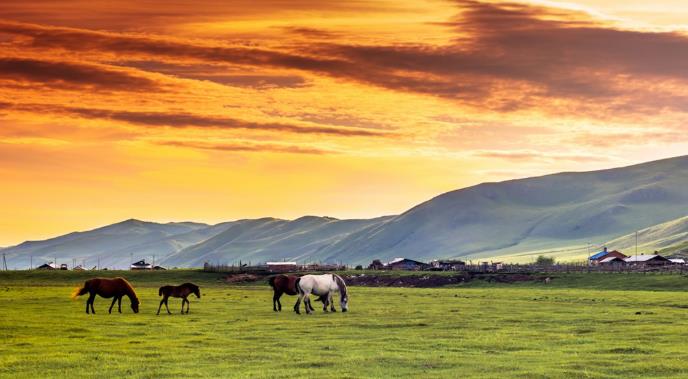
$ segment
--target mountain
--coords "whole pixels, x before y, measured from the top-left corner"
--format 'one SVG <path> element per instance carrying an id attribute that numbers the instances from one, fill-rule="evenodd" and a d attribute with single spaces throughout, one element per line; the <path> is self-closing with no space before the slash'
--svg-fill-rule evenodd
<path id="1" fill-rule="evenodd" d="M 532 259 L 532 255 L 545 252 L 572 259 L 585 256 L 588 243 L 597 246 L 606 243 L 627 247 L 626 235 L 647 228 L 673 233 L 677 228 L 668 225 L 688 214 L 688 155 L 621 168 L 587 172 L 569 172 L 524 179 L 482 184 L 446 193 L 418 205 L 399 215 L 365 220 L 340 220 L 328 217 L 307 216 L 294 220 L 268 218 L 235 221 L 214 225 L 191 223 L 161 224 L 131 220 L 86 232 L 74 233 L 44 241 L 27 242 L 4 250 L 10 266 L 28 266 L 28 255 L 45 260 L 102 256 L 108 265 L 127 266 L 131 257 L 159 256 L 159 262 L 169 266 L 199 266 L 206 262 L 262 262 L 268 260 L 288 260 L 357 263 L 367 263 L 376 258 L 384 260 L 400 256 L 422 260 L 446 257 L 460 257 L 468 259 L 484 259 L 490 257 L 505 257 L 516 260 Z M 662 238 L 679 243 L 686 237 L 677 232 Z"/>
<path id="2" fill-rule="evenodd" d="M 186 248 L 167 257 L 163 262 L 169 265 L 184 266 L 202 266 L 204 262 L 216 263 L 233 262 L 263 262 L 267 260 L 284 260 L 315 261 L 324 256 L 322 252 L 327 251 L 328 247 L 348 238 L 352 234 L 376 224 L 384 223 L 390 217 L 384 217 L 365 220 L 340 220 L 329 217 L 306 216 L 292 221 L 269 218 L 253 220 L 243 220 L 232 223 L 226 230 L 203 242 Z M 328 262 L 338 261 L 337 257 L 327 257 Z"/>
<path id="3" fill-rule="evenodd" d="M 327 250 L 327 256 L 350 262 L 362 262 L 373 256 L 387 259 L 397 255 L 425 259 L 436 257 L 491 257 L 572 245 L 582 245 L 588 242 L 602 242 L 630 232 L 683 216 L 688 213 L 688 155 L 628 167 L 588 172 L 572 172 L 494 183 L 487 183 L 443 194 L 383 223 L 362 231 L 338 243 Z"/>
<path id="4" fill-rule="evenodd" d="M 32 258 L 34 266 L 57 259 L 61 263 L 67 263 L 71 265 L 73 259 L 77 259 L 80 264 L 85 259 L 88 266 L 95 266 L 100 258 L 101 267 L 128 267 L 132 256 L 136 258 L 148 258 L 154 254 L 161 256 L 166 255 L 194 243 L 198 243 L 211 235 L 212 229 L 208 230 L 209 226 L 205 224 L 184 222 L 162 224 L 131 219 L 92 230 L 83 232 L 76 232 L 42 241 L 28 241 L 13 247 L 5 248 L 3 252 L 7 258 L 9 267 L 28 267 Z"/>

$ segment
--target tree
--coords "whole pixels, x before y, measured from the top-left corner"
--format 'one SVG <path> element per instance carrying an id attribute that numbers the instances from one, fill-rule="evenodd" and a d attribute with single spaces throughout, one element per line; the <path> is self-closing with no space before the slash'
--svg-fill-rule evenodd
<path id="1" fill-rule="evenodd" d="M 555 264 L 555 259 L 552 257 L 548 257 L 543 255 L 539 255 L 536 260 L 536 265 L 541 266 L 551 266 Z"/>

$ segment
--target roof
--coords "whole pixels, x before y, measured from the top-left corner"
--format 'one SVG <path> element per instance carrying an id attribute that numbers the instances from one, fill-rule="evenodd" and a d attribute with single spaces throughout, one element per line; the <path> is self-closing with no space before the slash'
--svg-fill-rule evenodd
<path id="1" fill-rule="evenodd" d="M 406 258 L 395 258 L 387 263 L 387 265 L 390 265 L 406 261 L 422 265 L 426 265 L 426 263 Z"/>
<path id="2" fill-rule="evenodd" d="M 608 254 L 609 252 L 605 250 L 606 251 L 602 251 L 595 254 L 590 257 L 590 260 L 595 260 L 599 259 L 604 256 Z"/>
<path id="3" fill-rule="evenodd" d="M 615 261 L 624 261 L 624 260 L 618 257 L 616 257 L 612 256 L 614 257 L 610 257 L 604 258 L 604 259 L 599 262 L 601 263 L 607 263 Z"/>
<path id="4" fill-rule="evenodd" d="M 684 258 L 670 258 L 669 261 L 671 261 L 673 263 L 678 263 L 682 264 L 686 263 Z"/>
<path id="5" fill-rule="evenodd" d="M 131 266 L 150 266 L 151 264 L 146 263 L 145 260 L 141 260 L 131 264 Z"/>
<path id="6" fill-rule="evenodd" d="M 653 254 L 650 254 L 646 255 L 635 255 L 624 259 L 624 261 L 629 262 L 644 262 L 649 261 L 653 259 L 659 258 L 661 260 L 667 260 L 667 259 L 659 255 Z"/>
<path id="7" fill-rule="evenodd" d="M 295 262 L 266 262 L 266 265 L 297 265 L 297 263 Z"/>

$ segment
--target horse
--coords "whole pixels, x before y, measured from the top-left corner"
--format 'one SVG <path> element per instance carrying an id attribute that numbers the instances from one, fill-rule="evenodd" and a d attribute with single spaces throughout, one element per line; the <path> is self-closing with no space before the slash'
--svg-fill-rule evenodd
<path id="1" fill-rule="evenodd" d="M 184 305 L 186 302 L 187 308 L 186 313 L 189 314 L 189 305 L 190 303 L 186 297 L 193 293 L 199 300 L 201 296 L 199 287 L 191 283 L 185 283 L 179 286 L 172 286 L 168 285 L 159 288 L 159 296 L 163 296 L 163 298 L 160 302 L 159 308 L 156 315 L 159 315 L 163 303 L 165 304 L 168 314 L 172 314 L 171 313 L 168 306 L 168 301 L 169 297 L 183 298 L 182 303 L 181 313 L 184 314 Z"/>
<path id="2" fill-rule="evenodd" d="M 125 278 L 118 277 L 113 279 L 105 278 L 94 278 L 86 281 L 83 287 L 75 289 L 72 295 L 72 300 L 89 292 L 89 297 L 86 303 L 86 313 L 89 314 L 89 306 L 92 314 L 96 314 L 93 305 L 96 295 L 106 298 L 114 298 L 108 312 L 111 314 L 115 302 L 118 302 L 118 310 L 121 314 L 121 300 L 124 295 L 128 296 L 131 302 L 131 307 L 134 313 L 138 313 L 140 302 L 133 288 Z"/>
<path id="3" fill-rule="evenodd" d="M 324 274 L 320 275 L 306 275 L 297 279 L 295 284 L 299 295 L 293 310 L 300 315 L 299 307 L 302 299 L 308 315 L 314 310 L 310 302 L 309 296 L 311 293 L 321 297 L 326 297 L 326 301 L 323 302 L 323 311 L 327 312 L 327 306 L 330 305 L 331 312 L 336 312 L 333 300 L 333 292 L 339 292 L 340 298 L 340 305 L 343 313 L 348 311 L 348 294 L 346 285 L 344 281 L 339 275 L 333 274 Z"/>
<path id="4" fill-rule="evenodd" d="M 273 310 L 277 312 L 282 310 L 280 299 L 283 294 L 286 294 L 291 296 L 298 295 L 298 292 L 296 288 L 296 282 L 299 276 L 279 274 L 271 277 L 268 280 L 269 285 L 273 288 Z M 321 296 L 315 301 L 320 301 L 324 303 L 327 301 L 327 296 Z"/>

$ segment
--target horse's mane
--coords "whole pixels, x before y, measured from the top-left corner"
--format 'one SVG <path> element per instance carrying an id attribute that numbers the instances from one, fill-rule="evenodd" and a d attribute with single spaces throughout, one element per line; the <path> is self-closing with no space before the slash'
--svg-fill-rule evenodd
<path id="1" fill-rule="evenodd" d="M 140 303 L 140 301 L 135 291 L 131 285 L 125 278 L 120 277 L 117 279 L 121 279 L 121 280 L 124 284 L 127 290 L 127 293 L 134 299 L 138 302 Z"/>
<path id="2" fill-rule="evenodd" d="M 332 274 L 339 289 L 340 295 L 343 299 L 347 297 L 347 289 L 346 285 L 344 281 L 340 276 L 336 274 Z"/>

